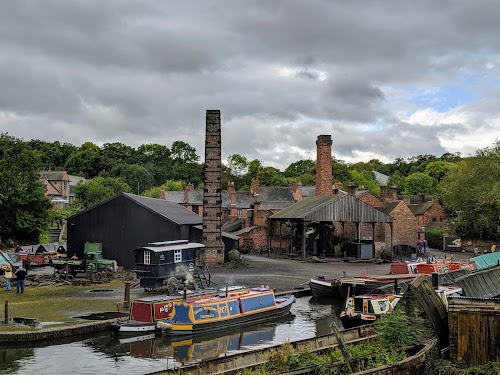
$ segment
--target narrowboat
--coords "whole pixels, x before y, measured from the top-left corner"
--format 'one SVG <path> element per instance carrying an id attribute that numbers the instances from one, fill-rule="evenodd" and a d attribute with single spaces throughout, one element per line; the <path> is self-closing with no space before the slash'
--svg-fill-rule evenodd
<path id="1" fill-rule="evenodd" d="M 291 306 L 295 299 L 293 295 L 288 296 L 276 297 L 273 290 L 268 288 L 253 288 L 245 291 L 236 291 L 228 293 L 210 296 L 201 296 L 173 302 L 173 307 L 170 318 L 157 322 L 157 327 L 166 335 L 189 335 L 230 329 L 259 322 L 272 320 L 276 318 L 284 316 L 290 312 Z"/>
<path id="2" fill-rule="evenodd" d="M 215 289 L 209 289 L 194 291 L 185 291 L 185 295 L 178 292 L 172 295 L 161 295 L 141 298 L 132 302 L 128 319 L 122 319 L 111 325 L 111 329 L 116 332 L 128 334 L 135 334 L 152 332 L 156 331 L 156 322 L 167 319 L 171 316 L 174 301 L 195 296 L 202 296 L 218 295 L 226 291 L 231 292 L 235 291 L 248 290 L 241 286 L 229 286 L 225 288 Z"/>
<path id="3" fill-rule="evenodd" d="M 401 296 L 388 294 L 390 295 L 362 295 L 350 297 L 347 297 L 345 304 L 344 310 L 341 312 L 340 317 L 343 327 L 347 329 L 362 325 L 374 323 L 378 319 L 387 314 L 392 312 L 398 301 L 400 300 Z"/>
<path id="4" fill-rule="evenodd" d="M 327 279 L 323 276 L 317 276 L 317 278 L 310 279 L 309 286 L 311 290 L 313 297 L 326 297 L 341 298 L 340 289 L 332 285 L 337 281 L 332 279 Z"/>

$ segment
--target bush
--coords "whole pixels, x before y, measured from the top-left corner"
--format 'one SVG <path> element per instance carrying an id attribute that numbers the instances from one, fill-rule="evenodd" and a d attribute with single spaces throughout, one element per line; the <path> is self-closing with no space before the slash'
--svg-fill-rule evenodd
<path id="1" fill-rule="evenodd" d="M 419 332 L 413 327 L 404 311 L 398 306 L 392 312 L 381 319 L 376 321 L 376 329 L 379 334 L 378 339 L 382 346 L 390 349 L 394 349 L 405 346 L 414 344 L 419 338 Z"/>
<path id="2" fill-rule="evenodd" d="M 433 230 L 429 230 L 426 234 L 426 238 L 428 246 L 428 247 L 438 249 L 443 249 L 443 239 L 444 231 L 436 229 L 431 229 Z"/>

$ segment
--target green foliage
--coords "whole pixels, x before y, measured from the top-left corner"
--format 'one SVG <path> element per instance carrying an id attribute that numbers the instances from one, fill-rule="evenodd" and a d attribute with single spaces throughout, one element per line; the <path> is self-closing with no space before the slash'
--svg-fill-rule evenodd
<path id="1" fill-rule="evenodd" d="M 285 169 L 284 174 L 285 177 L 298 177 L 302 175 L 307 174 L 311 175 L 315 173 L 315 162 L 311 160 L 300 160 L 291 164 Z"/>
<path id="2" fill-rule="evenodd" d="M 142 195 L 147 197 L 154 198 L 160 198 L 161 191 L 180 191 L 184 190 L 185 184 L 183 181 L 178 181 L 168 180 L 162 185 L 157 187 L 153 187 L 143 192 Z"/>
<path id="3" fill-rule="evenodd" d="M 117 177 L 122 179 L 136 194 L 140 194 L 144 191 L 151 188 L 154 182 L 154 179 L 151 173 L 144 167 L 140 165 L 136 164 L 119 164 L 114 167 L 111 173 L 113 177 Z"/>
<path id="4" fill-rule="evenodd" d="M 70 155 L 67 160 L 64 167 L 66 171 L 70 174 L 81 176 L 87 178 L 91 178 L 99 174 L 100 170 L 101 159 L 100 154 L 100 150 L 98 146 L 90 142 L 86 142 L 81 146 L 77 152 Z"/>
<path id="5" fill-rule="evenodd" d="M 343 163 L 336 161 L 332 161 L 332 176 L 333 182 L 341 182 L 346 183 L 350 180 L 350 175 L 348 166 Z"/>
<path id="6" fill-rule="evenodd" d="M 403 194 L 411 195 L 415 195 L 423 193 L 426 194 L 430 194 L 434 193 L 435 187 L 435 180 L 427 174 L 419 172 L 411 174 L 405 178 Z"/>
<path id="7" fill-rule="evenodd" d="M 432 248 L 439 249 L 443 249 L 443 241 L 444 231 L 436 229 L 431 229 L 426 232 L 426 239 L 429 247 Z"/>
<path id="8" fill-rule="evenodd" d="M 79 203 L 85 208 L 95 205 L 107 199 L 108 199 L 121 192 L 130 192 L 130 188 L 124 181 L 119 178 L 109 177 L 96 177 L 96 178 L 81 182 L 75 186 L 75 196 Z"/>
<path id="9" fill-rule="evenodd" d="M 413 344 L 419 339 L 419 333 L 410 323 L 409 319 L 405 313 L 400 307 L 396 306 L 392 313 L 388 314 L 382 319 L 376 321 L 376 330 L 379 335 L 378 340 L 383 347 L 393 349 Z"/>
<path id="10" fill-rule="evenodd" d="M 273 167 L 266 167 L 264 168 L 263 168 L 259 171 L 258 176 L 259 184 L 263 186 L 277 186 L 272 183 L 277 183 L 283 186 L 286 186 L 286 181 L 284 184 L 284 178 L 281 172 L 277 169 Z"/>
<path id="11" fill-rule="evenodd" d="M 438 188 L 438 194 L 446 209 L 457 212 L 458 218 L 455 227 L 455 231 L 460 237 L 499 240 L 500 236 L 497 232 L 498 218 L 500 210 L 500 140 L 496 140 L 492 147 L 478 150 L 475 156 L 459 162 L 443 179 Z"/>
<path id="12" fill-rule="evenodd" d="M 483 365 L 477 366 L 467 366 L 463 363 L 460 362 L 456 363 L 441 359 L 434 359 L 430 360 L 427 360 L 425 364 L 425 373 L 428 375 L 498 375 L 500 372 L 500 362 L 489 362 Z"/>
<path id="13" fill-rule="evenodd" d="M 39 236 L 38 243 L 41 244 L 46 244 L 50 241 L 48 232 L 41 232 Z"/>
<path id="14" fill-rule="evenodd" d="M 425 169 L 425 173 L 427 174 L 435 180 L 439 182 L 455 167 L 455 164 L 451 162 L 440 161 L 436 161 L 428 164 Z"/>
<path id="15" fill-rule="evenodd" d="M 351 180 L 355 182 L 357 186 L 361 186 L 377 195 L 380 195 L 380 188 L 372 172 L 367 170 L 359 171 L 355 169 L 350 171 L 350 176 Z"/>
<path id="16" fill-rule="evenodd" d="M 38 152 L 27 148 L 26 144 L 19 140 L 6 134 L 0 134 L 0 235 L 7 238 L 11 236 L 22 242 L 37 241 L 40 234 L 48 229 L 50 219 L 49 212 L 51 205 L 45 194 L 45 188 L 41 181 L 40 176 L 41 165 Z"/>

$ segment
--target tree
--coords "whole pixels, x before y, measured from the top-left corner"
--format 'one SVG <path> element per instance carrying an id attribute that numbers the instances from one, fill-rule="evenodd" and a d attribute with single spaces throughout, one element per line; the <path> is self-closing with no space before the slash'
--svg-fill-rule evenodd
<path id="1" fill-rule="evenodd" d="M 424 172 L 439 182 L 447 175 L 450 170 L 451 170 L 455 167 L 455 163 L 448 162 L 442 161 L 435 161 L 428 164 L 427 165 Z"/>
<path id="2" fill-rule="evenodd" d="M 425 173 L 417 172 L 418 173 L 413 173 L 406 177 L 404 184 L 404 189 L 403 193 L 410 195 L 415 195 L 423 193 L 426 194 L 430 194 L 434 193 L 435 187 L 435 180 L 431 177 Z"/>
<path id="3" fill-rule="evenodd" d="M 445 208 L 458 214 L 455 230 L 458 235 L 468 238 L 491 239 L 498 241 L 500 237 L 497 230 L 500 208 L 500 139 L 491 146 L 477 151 L 475 156 L 463 160 L 443 178 L 438 187 L 438 193 L 443 202 Z"/>
<path id="4" fill-rule="evenodd" d="M 113 169 L 111 173 L 113 177 L 118 177 L 122 179 L 136 194 L 140 194 L 144 191 L 151 188 L 154 183 L 154 179 L 151 173 L 144 167 L 140 165 L 136 164 L 117 164 Z"/>
<path id="5" fill-rule="evenodd" d="M 300 160 L 295 162 L 291 164 L 285 169 L 284 174 L 285 177 L 297 177 L 301 175 L 307 174 L 311 174 L 311 175 L 315 173 L 316 164 L 313 160 L 307 159 L 309 160 Z"/>
<path id="6" fill-rule="evenodd" d="M 263 186 L 276 186 L 274 185 L 273 184 L 273 180 L 275 184 L 277 181 L 280 186 L 281 184 L 281 180 L 283 177 L 280 171 L 280 170 L 277 169 L 273 167 L 266 167 L 264 168 L 263 168 L 259 171 L 258 176 L 259 184 Z"/>
<path id="7" fill-rule="evenodd" d="M 196 153 L 196 149 L 182 141 L 175 141 L 172 145 L 171 150 L 173 162 L 172 167 L 172 174 L 171 179 L 184 181 L 193 183 L 197 185 L 202 182 L 202 167 L 199 163 L 199 157 Z"/>
<path id="8" fill-rule="evenodd" d="M 20 241 L 37 241 L 39 234 L 47 230 L 49 224 L 51 203 L 45 195 L 45 188 L 40 179 L 41 162 L 37 151 L 29 150 L 22 141 L 6 134 L 0 134 L 0 213 L 0 235 L 6 237 L 13 237 Z"/>
<path id="9" fill-rule="evenodd" d="M 348 182 L 350 178 L 350 176 L 349 169 L 347 165 L 343 163 L 335 161 L 332 161 L 332 177 L 334 182 Z"/>
<path id="10" fill-rule="evenodd" d="M 354 170 L 350 171 L 350 179 L 355 182 L 359 186 L 361 186 L 377 195 L 380 195 L 380 188 L 377 183 L 372 172 L 365 170 L 363 171 Z"/>
<path id="11" fill-rule="evenodd" d="M 86 142 L 81 146 L 77 152 L 70 155 L 65 164 L 65 168 L 68 173 L 85 177 L 85 178 L 90 179 L 98 175 L 101 170 L 101 161 L 100 150 L 98 146 L 90 142 Z"/>
<path id="12" fill-rule="evenodd" d="M 75 187 L 75 196 L 77 201 L 85 208 L 95 205 L 112 197 L 121 192 L 130 192 L 130 188 L 121 178 L 109 177 L 103 177 L 99 176 L 86 181 L 78 183 Z"/>

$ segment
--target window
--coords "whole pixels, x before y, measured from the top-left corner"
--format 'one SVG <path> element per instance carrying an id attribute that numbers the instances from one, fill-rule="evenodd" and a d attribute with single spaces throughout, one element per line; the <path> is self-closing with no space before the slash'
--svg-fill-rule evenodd
<path id="1" fill-rule="evenodd" d="M 182 260 L 182 254 L 180 249 L 178 250 L 174 250 L 174 261 L 175 263 L 183 261 Z"/>
<path id="2" fill-rule="evenodd" d="M 237 216 L 242 216 L 242 210 L 243 209 L 239 208 L 237 210 Z"/>
<path id="3" fill-rule="evenodd" d="M 145 264 L 149 265 L 150 263 L 150 251 L 148 250 L 146 251 L 144 251 L 144 264 Z"/>

